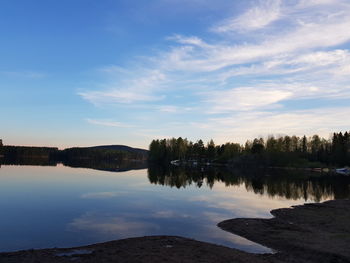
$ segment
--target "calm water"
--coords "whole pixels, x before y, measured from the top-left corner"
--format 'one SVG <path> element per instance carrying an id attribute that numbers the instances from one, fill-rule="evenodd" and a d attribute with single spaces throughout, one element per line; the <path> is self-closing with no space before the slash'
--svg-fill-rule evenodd
<path id="1" fill-rule="evenodd" d="M 178 235 L 237 248 L 255 253 L 266 252 L 270 250 L 220 229 L 215 225 L 222 220 L 238 217 L 270 217 L 270 209 L 329 199 L 349 197 L 350 178 L 294 173 L 283 171 L 272 171 L 261 174 L 257 172 L 246 173 L 215 170 L 196 170 L 186 171 L 180 168 L 166 169 L 158 167 L 120 172 L 103 171 L 84 168 L 72 168 L 61 165 L 55 166 L 16 166 L 2 165 L 0 169 L 0 251 L 12 251 L 31 248 L 64 247 L 76 246 L 124 238 L 151 235 Z"/>

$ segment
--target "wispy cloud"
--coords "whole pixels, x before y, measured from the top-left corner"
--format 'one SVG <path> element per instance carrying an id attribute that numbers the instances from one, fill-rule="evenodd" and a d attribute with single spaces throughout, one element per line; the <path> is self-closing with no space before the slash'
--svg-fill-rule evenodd
<path id="1" fill-rule="evenodd" d="M 171 105 L 163 105 L 159 107 L 159 110 L 162 112 L 173 113 L 177 113 L 179 110 L 179 108 L 175 106 Z"/>
<path id="2" fill-rule="evenodd" d="M 86 121 L 91 124 L 95 125 L 111 127 L 128 128 L 132 127 L 134 126 L 123 123 L 110 120 L 102 119 L 93 119 L 87 118 Z"/>
<path id="3" fill-rule="evenodd" d="M 86 199 L 106 199 L 120 196 L 125 195 L 125 192 L 93 192 L 91 193 L 82 194 L 81 197 L 81 198 Z"/>
<path id="4" fill-rule="evenodd" d="M 264 1 L 260 0 L 258 5 L 256 5 L 238 17 L 229 19 L 224 21 L 220 25 L 213 27 L 213 31 L 218 32 L 243 31 L 247 31 L 260 29 L 279 19 L 281 15 L 281 11 L 280 8 L 281 4 L 281 0 L 266 0 Z"/>
<path id="5" fill-rule="evenodd" d="M 252 1 L 253 5 L 240 13 L 217 22 L 208 28 L 208 34 L 199 36 L 195 34 L 187 36 L 170 32 L 167 38 L 168 47 L 154 54 L 143 57 L 132 66 L 123 68 L 111 65 L 101 69 L 104 73 L 118 76 L 118 81 L 106 83 L 99 88 L 78 93 L 85 99 L 97 105 L 106 103 L 130 105 L 148 103 L 150 111 L 170 114 L 174 116 L 186 112 L 193 123 L 212 131 L 220 138 L 242 134 L 246 137 L 251 135 L 281 132 L 301 133 L 301 129 L 323 132 L 344 127 L 343 123 L 334 118 L 345 118 L 344 112 L 349 113 L 348 108 L 327 108 L 321 111 L 322 106 L 310 105 L 315 111 L 303 111 L 297 104 L 306 99 L 326 99 L 334 101 L 350 97 L 350 2 L 346 0 L 310 0 L 288 1 L 272 0 L 264 1 Z M 223 118 L 213 118 L 213 114 L 224 114 Z M 173 99 L 177 96 L 184 96 L 183 100 Z M 169 129 L 175 128 L 168 119 Z M 189 123 L 190 119 L 183 119 L 183 123 Z M 229 126 L 230 119 L 235 124 Z M 193 121 L 197 117 L 201 122 Z M 231 132 L 219 132 L 219 129 Z"/>
<path id="6" fill-rule="evenodd" d="M 201 39 L 200 38 L 195 36 L 187 37 L 180 35 L 176 34 L 176 35 L 167 38 L 168 40 L 172 40 L 177 42 L 181 44 L 188 45 L 197 46 L 203 48 L 209 48 L 214 47 L 205 42 Z"/>
<path id="7" fill-rule="evenodd" d="M 214 91 L 205 93 L 207 100 L 208 106 L 212 106 L 211 107 L 210 113 L 221 113 L 233 111 L 244 111 L 267 107 L 267 106 L 272 107 L 271 106 L 275 107 L 275 103 L 277 103 L 292 96 L 291 92 L 282 90 L 247 87 L 243 88 L 237 88 L 228 90 L 218 91 Z"/>
<path id="8" fill-rule="evenodd" d="M 338 107 L 336 108 L 323 108 L 303 110 L 295 110 L 286 112 L 266 111 L 259 111 L 234 113 L 228 116 L 209 119 L 205 128 L 207 130 L 211 130 L 215 136 L 217 142 L 222 143 L 229 141 L 233 138 L 237 141 L 242 143 L 248 138 L 252 138 L 260 136 L 266 137 L 267 135 L 286 134 L 292 135 L 293 134 L 300 136 L 305 135 L 310 136 L 314 134 L 318 134 L 328 139 L 331 132 L 339 129 L 344 130 L 348 130 L 348 124 L 345 120 L 349 117 L 350 111 L 350 107 Z"/>
<path id="9" fill-rule="evenodd" d="M 143 76 L 139 77 L 136 71 L 132 76 L 137 76 L 133 78 L 112 81 L 111 83 L 105 83 L 103 86 L 103 90 L 96 90 L 82 91 L 78 93 L 81 97 L 90 102 L 96 105 L 112 103 L 118 103 L 127 104 L 136 102 L 151 101 L 161 100 L 165 96 L 161 95 L 156 95 L 152 93 L 157 90 L 158 90 L 159 86 L 167 80 L 164 74 L 158 70 L 154 70 L 150 71 L 142 72 Z M 110 66 L 101 70 L 108 73 L 116 73 L 114 72 L 122 73 L 129 72 L 118 67 Z"/>
<path id="10" fill-rule="evenodd" d="M 168 55 L 167 59 L 169 64 L 169 68 L 176 66 L 179 70 L 200 71 L 214 71 L 237 65 L 249 63 L 258 63 L 262 61 L 271 59 L 271 57 L 285 55 L 295 55 L 296 52 L 306 52 L 318 48 L 327 48 L 343 44 L 350 40 L 350 32 L 348 29 L 350 26 L 350 15 L 344 14 L 338 14 L 333 17 L 327 18 L 323 21 L 319 23 L 310 24 L 301 24 L 287 32 L 276 32 L 268 36 L 264 36 L 261 40 L 251 44 L 234 45 L 219 43 L 206 47 L 190 44 L 172 50 Z"/>
<path id="11" fill-rule="evenodd" d="M 145 94 L 140 93 L 135 90 L 131 89 L 127 89 L 123 90 L 124 89 L 115 88 L 117 89 L 111 89 L 104 91 L 93 91 L 83 92 L 77 93 L 80 95 L 86 100 L 96 105 L 102 104 L 115 103 L 127 103 L 125 104 L 136 102 L 148 101 L 152 101 L 161 99 L 161 97 L 154 96 L 149 94 Z"/>
<path id="12" fill-rule="evenodd" d="M 153 223 L 143 222 L 136 219 L 127 215 L 118 215 L 90 213 L 86 213 L 77 218 L 75 218 L 72 222 L 68 224 L 68 227 L 74 230 L 82 230 L 96 234 L 103 234 L 103 236 L 109 235 L 114 238 L 118 237 L 119 238 L 123 237 L 138 236 L 143 235 L 151 231 L 156 231 L 159 227 Z"/>
<path id="13" fill-rule="evenodd" d="M 327 6 L 334 5 L 338 5 L 342 2 L 345 2 L 341 0 L 340 1 L 338 0 L 300 0 L 297 5 L 297 7 L 302 8 L 317 6 L 322 5 L 329 5 Z"/>
<path id="14" fill-rule="evenodd" d="M 161 111 L 159 112 L 170 113 L 177 113 L 181 114 L 183 113 L 187 113 L 196 109 L 192 107 L 182 107 L 171 105 L 161 105 L 156 107 Z"/>

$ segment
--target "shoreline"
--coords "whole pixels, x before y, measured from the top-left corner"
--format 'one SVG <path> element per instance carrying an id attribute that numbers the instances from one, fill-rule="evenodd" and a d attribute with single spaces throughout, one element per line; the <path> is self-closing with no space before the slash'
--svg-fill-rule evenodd
<path id="1" fill-rule="evenodd" d="M 313 262 L 350 262 L 350 200 L 333 200 L 320 203 L 297 206 L 272 210 L 271 214 L 275 217 L 268 219 L 261 219 L 239 218 L 222 221 L 217 225 L 222 229 L 241 236 L 277 251 L 275 254 L 254 254 L 227 247 L 175 236 L 150 236 L 124 239 L 102 243 L 70 248 L 53 248 L 0 253 L 0 263 L 24 262 L 22 263 L 47 262 L 94 262 L 220 262 L 250 262 L 254 263 L 267 262 L 298 262 L 302 263 Z"/>
<path id="2" fill-rule="evenodd" d="M 217 225 L 222 229 L 227 231 L 244 237 L 252 241 L 279 251 L 274 255 L 274 259 L 284 262 L 350 262 L 350 200 L 346 199 L 344 200 L 336 200 L 326 201 L 322 203 L 310 203 L 289 208 L 282 208 L 270 211 L 274 218 L 266 219 L 254 218 L 256 219 L 239 218 L 222 221 Z"/>

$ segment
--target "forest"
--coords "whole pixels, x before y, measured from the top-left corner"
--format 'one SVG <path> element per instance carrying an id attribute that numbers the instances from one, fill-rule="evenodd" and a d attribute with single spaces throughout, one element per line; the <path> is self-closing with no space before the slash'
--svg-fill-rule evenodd
<path id="1" fill-rule="evenodd" d="M 317 135 L 311 137 L 285 136 L 270 136 L 266 139 L 262 138 L 256 138 L 253 140 L 249 140 L 243 145 L 238 143 L 228 142 L 221 145 L 216 145 L 212 139 L 205 144 L 201 139 L 194 143 L 184 138 L 158 139 L 151 141 L 149 148 L 149 160 L 154 163 L 166 164 L 176 159 L 183 163 L 192 163 L 196 162 L 209 163 L 222 163 L 229 164 L 233 166 L 280 166 L 303 167 L 318 167 L 341 166 L 350 165 L 350 136 L 349 132 L 339 132 L 332 135 L 330 139 L 324 139 Z"/>
<path id="2" fill-rule="evenodd" d="M 103 161 L 112 162 L 130 160 L 138 160 L 142 161 L 147 160 L 148 151 L 140 149 L 119 145 L 88 147 L 79 147 L 69 148 L 62 150 L 52 147 L 40 147 L 18 146 L 0 145 L 0 157 L 2 158 L 2 162 L 15 164 L 22 163 L 45 163 L 63 162 L 74 163 L 80 162 L 84 160 L 92 162 Z"/>

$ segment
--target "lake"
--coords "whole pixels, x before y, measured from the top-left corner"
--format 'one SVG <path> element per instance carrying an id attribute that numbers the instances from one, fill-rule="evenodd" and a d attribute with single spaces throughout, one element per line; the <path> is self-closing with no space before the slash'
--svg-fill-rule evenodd
<path id="1" fill-rule="evenodd" d="M 271 217 L 269 210 L 312 202 L 318 202 L 330 199 L 350 198 L 350 181 L 349 177 L 323 175 L 319 173 L 307 173 L 300 171 L 274 170 L 266 171 L 228 171 L 224 169 L 205 168 L 185 169 L 178 167 L 138 167 L 134 170 L 122 169 L 95 169 L 70 167 L 59 164 L 54 166 L 14 165 L 2 165 L 0 169 L 0 251 L 14 251 L 22 249 L 77 246 L 131 237 L 150 235 L 177 235 L 236 248 L 250 252 L 258 253 L 269 252 L 269 249 L 222 230 L 216 226 L 222 220 L 239 217 Z"/>

